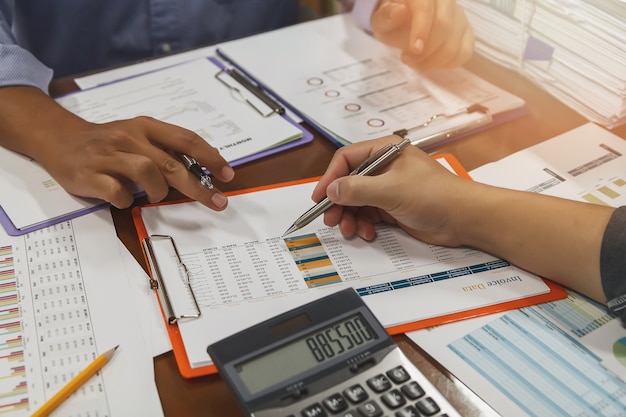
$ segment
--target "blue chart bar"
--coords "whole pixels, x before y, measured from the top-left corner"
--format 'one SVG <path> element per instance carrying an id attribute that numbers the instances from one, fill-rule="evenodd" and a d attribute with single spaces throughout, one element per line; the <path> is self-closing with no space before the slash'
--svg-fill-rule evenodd
<path id="1" fill-rule="evenodd" d="M 358 288 L 356 290 L 359 295 L 364 296 L 390 291 L 423 284 L 455 278 L 456 277 L 498 269 L 510 266 L 509 262 L 499 259 L 493 261 L 445 271 L 408 278 L 366 287 Z"/>
<path id="2" fill-rule="evenodd" d="M 18 303 L 17 284 L 14 267 L 12 248 L 4 245 L 0 250 L 0 414 L 9 413 L 15 411 L 28 409 L 29 405 L 24 359 L 24 350 L 22 334 L 21 318 Z"/>
<path id="3" fill-rule="evenodd" d="M 582 337 L 592 332 L 613 319 L 613 317 L 608 313 L 604 307 L 598 308 L 596 303 L 590 300 L 585 304 L 577 302 L 575 298 L 568 296 L 567 298 L 558 302 L 551 302 L 538 305 L 537 307 L 546 314 L 558 322 L 563 324 L 575 335 Z"/>

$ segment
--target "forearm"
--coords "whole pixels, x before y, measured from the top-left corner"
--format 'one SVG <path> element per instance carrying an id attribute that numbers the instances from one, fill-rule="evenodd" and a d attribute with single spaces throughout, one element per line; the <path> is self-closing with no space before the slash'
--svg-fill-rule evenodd
<path id="1" fill-rule="evenodd" d="M 468 199 L 458 206 L 456 229 L 462 243 L 469 246 L 476 247 L 503 258 L 514 264 L 586 294 L 599 301 L 605 301 L 600 278 L 600 253 L 604 231 L 614 208 L 518 191 L 500 189 L 479 184 L 472 186 L 483 188 L 479 192 L 467 193 Z"/>
<path id="2" fill-rule="evenodd" d="M 87 122 L 65 109 L 40 90 L 34 87 L 16 86 L 0 87 L 0 141 L 0 145 L 34 158 L 39 160 L 38 156 L 48 152 L 48 148 L 54 144 L 56 140 L 62 140 L 65 133 L 79 128 L 88 124 Z"/>

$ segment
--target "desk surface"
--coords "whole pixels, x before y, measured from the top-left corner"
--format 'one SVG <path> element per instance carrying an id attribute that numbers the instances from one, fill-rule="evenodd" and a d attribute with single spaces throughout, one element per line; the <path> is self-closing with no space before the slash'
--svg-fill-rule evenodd
<path id="1" fill-rule="evenodd" d="M 550 138 L 587 122 L 587 120 L 521 76 L 491 63 L 476 55 L 466 67 L 493 83 L 523 98 L 528 106 L 530 113 L 520 118 L 436 148 L 431 152 L 449 152 L 456 156 L 468 171 Z M 218 375 L 214 375 L 188 380 L 181 377 L 172 354 L 168 353 L 155 358 L 155 376 L 165 416 L 242 416 L 233 396 Z M 228 191 L 321 175 L 324 171 L 336 147 L 317 133 L 312 143 L 238 167 L 235 180 L 228 184 L 217 184 L 223 191 Z M 416 365 L 444 394 L 463 416 L 497 416 L 489 406 L 440 366 L 405 336 L 401 335 L 394 338 L 405 353 Z M 118 235 L 130 251 L 145 269 L 145 265 L 131 219 L 130 209 L 122 210 L 112 209 Z M 77 89 L 71 78 L 53 81 L 51 89 L 53 95 L 63 94 Z M 626 140 L 626 125 L 612 130 Z M 176 191 L 171 191 L 169 198 L 180 198 Z"/>

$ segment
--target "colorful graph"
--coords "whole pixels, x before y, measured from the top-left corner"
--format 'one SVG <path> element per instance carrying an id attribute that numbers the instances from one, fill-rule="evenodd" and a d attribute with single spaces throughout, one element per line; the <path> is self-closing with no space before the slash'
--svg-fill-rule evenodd
<path id="1" fill-rule="evenodd" d="M 626 178 L 617 178 L 597 188 L 593 191 L 586 194 L 582 198 L 588 202 L 603 205 L 616 206 L 621 205 L 626 195 Z"/>
<path id="2" fill-rule="evenodd" d="M 24 347 L 22 337 L 21 315 L 18 304 L 17 283 L 14 267 L 13 253 L 11 246 L 2 246 L 0 250 L 0 414 L 28 409 L 29 404 L 27 392 L 27 385 L 24 360 Z"/>
<path id="3" fill-rule="evenodd" d="M 285 239 L 285 242 L 298 268 L 302 274 L 306 283 L 309 288 L 317 287 L 341 282 L 341 278 L 317 236 L 314 233 Z"/>

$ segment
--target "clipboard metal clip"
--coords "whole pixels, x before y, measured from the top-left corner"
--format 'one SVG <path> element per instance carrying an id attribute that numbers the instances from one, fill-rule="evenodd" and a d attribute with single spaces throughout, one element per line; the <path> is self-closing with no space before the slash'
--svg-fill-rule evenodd
<path id="1" fill-rule="evenodd" d="M 234 69 L 223 68 L 215 74 L 216 79 L 229 88 L 236 98 L 247 103 L 252 107 L 260 114 L 264 117 L 268 117 L 274 114 L 284 115 L 286 109 L 278 103 L 271 97 L 260 87 L 256 85 L 244 75 Z M 244 93 L 241 88 L 242 88 L 250 94 Z"/>
<path id="2" fill-rule="evenodd" d="M 152 235 L 142 240 L 150 269 L 151 269 L 150 288 L 157 291 L 160 303 L 163 309 L 168 323 L 175 324 L 179 319 L 198 318 L 202 314 L 191 284 L 189 271 L 181 259 L 173 238 L 167 235 Z"/>

